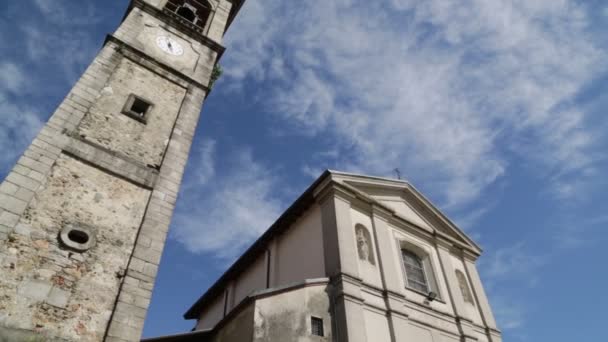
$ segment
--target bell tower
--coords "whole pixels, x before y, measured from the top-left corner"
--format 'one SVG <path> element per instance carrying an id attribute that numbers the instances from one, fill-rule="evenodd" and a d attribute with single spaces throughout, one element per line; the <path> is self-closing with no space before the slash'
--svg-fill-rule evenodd
<path id="1" fill-rule="evenodd" d="M 108 36 L 99 53 L 0 186 L 0 341 L 89 341 L 128 342 L 139 341 L 167 234 L 201 108 L 213 82 L 214 67 L 224 51 L 222 37 L 245 0 L 133 0 L 122 23 L 115 33 Z"/>

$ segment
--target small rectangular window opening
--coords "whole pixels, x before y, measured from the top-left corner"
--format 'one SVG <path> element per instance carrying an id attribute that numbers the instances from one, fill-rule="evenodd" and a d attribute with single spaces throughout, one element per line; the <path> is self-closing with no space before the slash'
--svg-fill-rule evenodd
<path id="1" fill-rule="evenodd" d="M 135 98 L 132 106 L 131 107 L 131 111 L 141 117 L 145 115 L 148 110 L 150 106 L 150 104 L 138 98 Z"/>
<path id="2" fill-rule="evenodd" d="M 148 113 L 149 113 L 153 105 L 152 103 L 137 96 L 132 93 L 128 98 L 126 102 L 122 112 L 126 115 L 130 117 L 143 123 L 146 123 Z"/>
<path id="3" fill-rule="evenodd" d="M 319 336 L 324 336 L 323 321 L 321 318 L 313 317 L 311 317 L 311 331 L 312 335 Z"/>

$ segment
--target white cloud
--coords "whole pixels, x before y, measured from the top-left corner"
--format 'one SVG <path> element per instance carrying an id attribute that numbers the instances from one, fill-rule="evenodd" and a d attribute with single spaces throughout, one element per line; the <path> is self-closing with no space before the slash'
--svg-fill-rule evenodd
<path id="1" fill-rule="evenodd" d="M 212 139 L 205 139 L 202 143 L 195 145 L 196 150 L 194 152 L 195 156 L 191 156 L 191 158 L 197 158 L 197 160 L 194 177 L 190 178 L 188 183 L 185 186 L 187 192 L 192 187 L 198 187 L 206 185 L 215 175 L 215 163 L 216 145 L 216 141 Z"/>
<path id="2" fill-rule="evenodd" d="M 2 123 L 0 126 L 0 146 L 2 146 L 2 153 L 0 153 L 0 172 L 4 171 L 3 169 L 14 163 L 23 150 L 31 141 L 42 127 L 42 122 L 32 109 L 18 105 L 8 99 L 0 88 L 0 119 Z"/>
<path id="3" fill-rule="evenodd" d="M 504 330 L 513 330 L 521 327 L 525 324 L 527 312 L 526 305 L 514 301 L 510 299 L 499 297 L 492 301 L 492 307 L 500 328 Z"/>
<path id="4" fill-rule="evenodd" d="M 548 260 L 547 256 L 532 253 L 527 247 L 525 242 L 519 242 L 513 245 L 497 249 L 484 257 L 481 261 L 480 266 L 484 274 L 490 282 L 495 282 L 506 279 L 514 280 L 519 277 L 526 279 L 527 284 L 534 285 L 536 282 L 538 269 L 546 264 Z"/>
<path id="5" fill-rule="evenodd" d="M 58 9 L 62 9 L 64 7 L 62 6 L 57 6 L 57 1 L 45 0 L 34 0 L 35 5 L 46 15 L 50 14 Z"/>
<path id="6" fill-rule="evenodd" d="M 483 191 L 508 171 L 510 151 L 538 166 L 541 176 L 552 180 L 553 186 L 593 169 L 594 137 L 585 125 L 585 114 L 572 105 L 573 98 L 605 65 L 606 52 L 594 46 L 593 39 L 586 30 L 587 18 L 582 6 L 571 0 L 505 1 L 472 1 L 467 6 L 442 0 L 422 1 L 387 1 L 372 3 L 355 0 L 292 2 L 250 0 L 229 35 L 229 52 L 224 62 L 229 77 L 267 82 L 266 105 L 304 134 L 315 136 L 331 134 L 343 151 L 333 163 L 371 173 L 385 174 L 396 166 L 435 187 L 443 196 L 444 206 L 465 204 L 478 198 Z"/>
<path id="7" fill-rule="evenodd" d="M 9 91 L 15 93 L 21 91 L 25 82 L 25 77 L 22 71 L 16 64 L 9 62 L 0 62 L 0 91 Z"/>
<path id="8" fill-rule="evenodd" d="M 179 213 L 176 217 L 172 232 L 177 240 L 185 245 L 188 250 L 194 253 L 212 252 L 219 259 L 229 261 L 238 255 L 276 220 L 281 212 L 282 206 L 277 199 L 274 187 L 277 176 L 274 172 L 255 160 L 249 150 L 234 151 L 226 172 L 211 172 L 216 176 L 205 181 L 205 185 L 197 189 L 191 188 L 183 194 L 185 198 L 180 201 Z M 194 165 L 194 170 L 199 169 L 198 165 Z"/>
<path id="9" fill-rule="evenodd" d="M 11 94 L 23 93 L 26 79 L 24 72 L 16 64 L 9 62 L 0 62 L 0 120 L 2 123 L 0 126 L 0 146 L 2 146 L 2 152 L 0 155 L 0 170 L 13 163 L 22 150 L 31 140 L 42 126 L 41 121 L 31 108 L 27 106 L 20 105 L 11 99 Z"/>

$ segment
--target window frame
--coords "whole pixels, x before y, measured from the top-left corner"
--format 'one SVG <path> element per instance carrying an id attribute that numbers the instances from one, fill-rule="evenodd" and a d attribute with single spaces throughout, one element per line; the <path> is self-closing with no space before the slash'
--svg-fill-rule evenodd
<path id="1" fill-rule="evenodd" d="M 429 278 L 428 280 L 427 272 L 424 261 L 418 254 L 406 248 L 401 248 L 401 258 L 403 265 L 405 269 L 406 287 L 410 288 L 418 292 L 427 293 L 427 294 L 431 292 L 431 288 Z M 409 275 L 408 266 L 415 270 L 419 269 L 424 282 L 413 279 L 414 277 Z M 415 264 L 408 263 L 406 259 L 406 254 L 417 263 Z M 424 286 L 427 291 L 424 291 L 414 285 Z"/>
<path id="2" fill-rule="evenodd" d="M 310 331 L 312 336 L 325 337 L 324 321 L 322 318 L 314 316 L 310 316 L 310 321 L 311 327 Z M 315 327 L 317 327 L 320 329 L 315 329 Z"/>
<path id="3" fill-rule="evenodd" d="M 144 124 L 147 124 L 148 117 L 154 106 L 152 102 L 140 96 L 134 94 L 130 94 L 126 101 L 124 107 L 123 105 L 122 113 L 131 118 Z M 136 112 L 132 110 L 135 101 L 141 101 L 147 104 L 148 106 L 145 112 L 141 115 Z"/>
<path id="4" fill-rule="evenodd" d="M 426 297 L 431 291 L 437 294 L 435 301 L 445 303 L 439 287 L 439 280 L 434 263 L 431 256 L 431 252 L 428 251 L 423 247 L 404 239 L 401 238 L 396 240 L 400 263 L 403 275 L 404 286 L 407 290 L 415 292 Z M 416 288 L 409 285 L 409 282 L 406 267 L 403 258 L 403 249 L 417 256 L 422 262 L 424 273 L 427 284 L 428 292 L 424 292 Z"/>

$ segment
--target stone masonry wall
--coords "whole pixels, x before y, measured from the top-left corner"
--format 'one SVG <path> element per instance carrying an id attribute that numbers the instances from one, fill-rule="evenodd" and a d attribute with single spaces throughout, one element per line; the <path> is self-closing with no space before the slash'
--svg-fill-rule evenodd
<path id="1" fill-rule="evenodd" d="M 78 127 L 77 134 L 84 139 L 95 143 L 111 151 L 117 152 L 146 165 L 160 165 L 175 121 L 185 94 L 186 90 L 178 85 L 127 59 L 123 59 L 115 70 L 110 79 L 93 105 Z M 121 113 L 131 93 L 152 102 L 153 106 L 146 116 L 146 123 L 140 122 Z"/>
<path id="2" fill-rule="evenodd" d="M 0 279 L 0 341 L 82 341 L 139 342 L 167 234 L 203 102 L 207 94 L 208 75 L 196 77 L 201 83 L 192 80 L 163 61 L 151 57 L 133 45 L 132 37 L 136 37 L 142 29 L 135 24 L 124 22 L 120 30 L 126 34 L 120 38 L 111 35 L 102 49 L 0 186 L 0 271 L 4 279 Z M 112 107 L 95 111 L 96 103 L 131 88 L 112 83 L 111 77 L 117 70 L 136 73 L 146 73 L 151 85 L 168 89 L 173 95 L 166 101 L 158 89 L 144 89 L 167 105 L 169 116 L 159 113 L 158 119 L 167 121 L 158 126 L 151 124 L 142 130 L 151 129 L 148 143 L 155 146 L 149 150 L 144 146 L 143 156 L 129 149 L 127 145 L 137 144 L 136 140 L 115 141 L 133 133 L 121 120 L 123 115 Z M 95 233 L 97 243 L 88 251 L 80 254 L 66 248 L 58 240 L 60 229 L 72 226 L 81 226 Z M 198 61 L 207 69 L 213 68 L 217 54 L 213 52 Z M 103 143 L 97 130 L 106 130 Z M 106 106 L 124 105 L 123 101 L 112 102 Z M 112 136 L 110 127 L 121 132 Z M 97 120 L 87 127 L 88 120 Z"/>
<path id="3" fill-rule="evenodd" d="M 38 189 L 32 202 L 19 221 L 7 244 L 9 255 L 3 262 L 8 265 L 0 279 L 0 312 L 4 313 L 4 324 L 19 329 L 39 331 L 43 336 L 57 336 L 76 341 L 101 341 L 113 308 L 116 295 L 128 261 L 150 192 L 127 181 L 117 178 L 63 154 L 54 165 L 49 176 Z M 75 227 L 84 226 L 93 234 L 96 243 L 90 250 L 80 253 L 65 247 L 58 239 L 59 232 L 69 224 Z"/>

